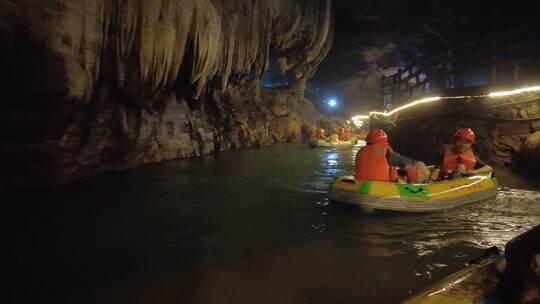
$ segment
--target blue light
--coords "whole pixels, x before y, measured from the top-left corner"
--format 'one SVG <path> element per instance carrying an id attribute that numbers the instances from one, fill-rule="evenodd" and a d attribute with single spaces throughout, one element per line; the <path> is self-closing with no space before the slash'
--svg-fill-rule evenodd
<path id="1" fill-rule="evenodd" d="M 338 104 L 337 103 L 335 99 L 332 99 L 328 101 L 328 105 L 332 107 L 334 107 Z"/>

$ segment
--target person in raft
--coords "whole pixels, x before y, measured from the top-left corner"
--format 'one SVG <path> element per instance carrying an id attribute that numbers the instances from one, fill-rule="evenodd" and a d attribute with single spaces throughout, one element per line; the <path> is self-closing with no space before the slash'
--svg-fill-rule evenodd
<path id="1" fill-rule="evenodd" d="M 327 139 L 325 135 L 325 130 L 321 128 L 317 132 L 316 139 L 319 140 L 325 140 Z"/>
<path id="2" fill-rule="evenodd" d="M 440 164 L 435 166 L 430 176 L 430 180 L 435 180 L 460 177 L 464 175 L 471 175 L 492 172 L 492 167 L 481 161 L 473 152 L 472 146 L 475 142 L 475 133 L 469 128 L 462 128 L 457 131 L 454 136 L 454 144 L 444 144 Z"/>
<path id="3" fill-rule="evenodd" d="M 424 163 L 420 161 L 413 160 L 394 151 L 389 144 L 387 134 L 381 129 L 372 129 L 366 137 L 366 145 L 357 152 L 355 160 L 355 178 L 358 180 L 370 180 L 377 181 L 400 182 L 405 181 L 398 175 L 398 168 L 406 171 L 407 183 L 422 183 L 428 179 L 430 175 L 430 171 Z"/>
<path id="4" fill-rule="evenodd" d="M 335 134 L 331 134 L 330 137 L 330 141 L 336 143 L 340 141 L 339 139 L 339 135 L 334 133 Z"/>
<path id="5" fill-rule="evenodd" d="M 342 141 L 347 141 L 351 138 L 351 134 L 352 135 L 350 130 L 346 128 L 340 128 L 339 140 Z"/>

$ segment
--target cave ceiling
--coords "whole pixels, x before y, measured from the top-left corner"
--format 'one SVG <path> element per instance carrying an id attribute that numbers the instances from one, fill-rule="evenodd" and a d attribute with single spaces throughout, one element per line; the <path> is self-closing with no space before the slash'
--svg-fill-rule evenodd
<path id="1" fill-rule="evenodd" d="M 335 35 L 332 48 L 311 81 L 319 87 L 322 96 L 335 96 L 341 100 L 345 111 L 356 111 L 369 109 L 380 104 L 379 86 L 380 76 L 393 74 L 400 68 L 421 57 L 435 54 L 445 49 L 488 37 L 495 32 L 524 27 L 532 27 L 538 29 L 539 22 L 533 1 L 502 1 L 504 2 L 421 0 L 415 1 L 381 0 L 360 1 L 356 0 L 334 0 Z"/>

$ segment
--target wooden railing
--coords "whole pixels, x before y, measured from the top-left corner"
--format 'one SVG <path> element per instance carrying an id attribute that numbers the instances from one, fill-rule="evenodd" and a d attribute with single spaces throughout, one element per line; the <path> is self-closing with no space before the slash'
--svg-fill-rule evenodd
<path id="1" fill-rule="evenodd" d="M 497 68 L 504 70 L 505 81 L 520 81 L 520 67 L 532 68 L 540 75 L 540 57 L 533 54 L 540 54 L 540 42 L 534 38 L 538 30 L 527 27 L 500 32 L 484 39 L 457 47 L 448 49 L 433 56 L 424 57 L 417 61 L 410 64 L 393 75 L 381 77 L 381 96 L 386 107 L 400 100 L 428 93 L 435 90 L 472 86 L 466 83 L 465 74 L 475 71 L 486 76 L 486 83 L 477 83 L 473 85 L 493 83 L 497 81 Z M 530 77 L 530 71 L 526 77 Z"/>

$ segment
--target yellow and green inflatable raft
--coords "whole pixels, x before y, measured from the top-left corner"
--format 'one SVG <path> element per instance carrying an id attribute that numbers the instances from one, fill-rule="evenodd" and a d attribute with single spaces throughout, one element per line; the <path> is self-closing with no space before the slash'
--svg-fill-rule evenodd
<path id="1" fill-rule="evenodd" d="M 323 140 L 319 140 L 310 143 L 310 146 L 313 147 L 351 147 L 357 142 L 356 138 L 346 141 L 339 141 Z"/>
<path id="2" fill-rule="evenodd" d="M 467 204 L 488 199 L 495 196 L 498 191 L 498 182 L 492 173 L 482 175 L 476 175 L 454 179 L 445 180 L 428 184 L 415 184 L 397 183 L 377 181 L 355 180 L 353 176 L 343 176 L 335 178 L 331 184 L 329 191 L 329 199 L 331 200 L 359 206 L 366 211 L 382 210 L 412 212 L 437 212 Z"/>

